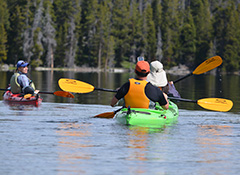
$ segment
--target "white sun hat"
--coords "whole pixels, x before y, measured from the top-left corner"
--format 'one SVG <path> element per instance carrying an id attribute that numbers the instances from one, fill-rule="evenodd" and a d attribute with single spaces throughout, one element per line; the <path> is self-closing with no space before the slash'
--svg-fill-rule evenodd
<path id="1" fill-rule="evenodd" d="M 157 61 L 154 61 L 150 63 L 150 72 L 147 77 L 147 80 L 152 84 L 155 86 L 159 87 L 163 87 L 167 85 L 168 81 L 167 78 L 166 73 L 163 69 L 163 66 L 161 62 Z"/>

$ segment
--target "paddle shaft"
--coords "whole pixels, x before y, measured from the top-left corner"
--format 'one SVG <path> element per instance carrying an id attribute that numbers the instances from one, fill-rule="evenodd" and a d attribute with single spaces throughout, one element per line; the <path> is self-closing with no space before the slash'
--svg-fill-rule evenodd
<path id="1" fill-rule="evenodd" d="M 9 89 L 2 89 L 0 88 L 1 91 L 7 91 Z"/>
<path id="2" fill-rule="evenodd" d="M 38 93 L 45 94 L 54 94 L 54 92 L 45 92 L 41 91 Z M 8 91 L 10 89 L 0 89 L 0 90 L 4 91 Z"/>
<path id="3" fill-rule="evenodd" d="M 55 95 L 57 94 L 53 94 L 56 92 L 47 92 L 41 91 L 38 93 L 43 94 L 48 94 Z M 0 88 L 0 90 L 4 91 L 8 91 L 10 89 L 4 89 Z M 114 91 L 113 89 L 112 91 Z M 59 95 L 57 95 L 57 96 L 58 96 Z"/>
<path id="4" fill-rule="evenodd" d="M 102 88 L 95 88 L 94 86 L 94 90 L 104 91 L 111 92 L 117 92 L 117 90 L 108 89 Z"/>
<path id="5" fill-rule="evenodd" d="M 174 81 L 173 83 L 176 83 L 194 74 L 192 72 L 188 74 L 183 77 L 180 78 Z"/>
<path id="6" fill-rule="evenodd" d="M 182 101 L 186 102 L 197 103 L 197 100 L 193 100 L 180 98 L 171 97 L 167 97 L 171 100 L 175 100 Z"/>
<path id="7" fill-rule="evenodd" d="M 45 94 L 54 94 L 54 92 L 47 92 L 41 91 L 38 93 Z"/>

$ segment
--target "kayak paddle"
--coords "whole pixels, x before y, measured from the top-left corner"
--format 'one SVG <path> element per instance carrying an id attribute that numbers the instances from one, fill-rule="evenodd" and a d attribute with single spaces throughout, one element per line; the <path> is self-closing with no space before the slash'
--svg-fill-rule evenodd
<path id="1" fill-rule="evenodd" d="M 105 91 L 112 92 L 118 92 L 115 90 L 101 88 L 97 88 L 93 86 L 92 85 L 78 80 L 64 78 L 60 78 L 58 82 L 59 85 L 62 90 L 75 93 L 89 93 L 95 90 Z M 202 63 L 192 72 L 179 79 L 174 81 L 174 83 L 175 83 L 188 77 L 195 74 L 196 75 L 202 74 L 215 68 L 222 64 L 222 58 L 219 56 L 215 56 L 206 60 Z"/>
<path id="2" fill-rule="evenodd" d="M 38 93 L 43 94 L 50 94 L 58 96 L 70 98 L 74 98 L 74 95 L 68 92 L 62 91 L 48 92 L 41 92 L 41 91 Z M 31 94 L 26 94 L 25 93 L 24 98 L 26 98 L 26 99 L 31 97 L 33 95 Z"/>
<path id="3" fill-rule="evenodd" d="M 69 92 L 63 91 L 48 92 L 45 92 L 41 91 L 38 93 L 43 94 L 50 94 L 58 96 L 70 98 L 74 98 L 74 95 Z"/>
<path id="4" fill-rule="evenodd" d="M 180 98 L 168 97 L 168 98 L 172 100 L 176 100 L 186 102 L 196 103 L 200 106 L 206 109 L 216 111 L 222 112 L 226 112 L 230 110 L 232 108 L 233 104 L 234 103 L 230 100 L 221 98 L 206 98 L 197 100 L 193 100 Z M 113 118 L 116 113 L 120 111 L 123 107 L 115 111 L 111 112 L 102 113 L 95 116 L 93 117 L 96 118 Z"/>
<path id="5" fill-rule="evenodd" d="M 185 102 L 189 102 L 196 103 L 200 106 L 206 109 L 216 111 L 225 112 L 229 111 L 232 107 L 233 106 L 233 102 L 231 100 L 220 98 L 207 98 L 196 100 L 192 100 L 180 98 L 168 97 L 168 98 L 172 100 L 176 100 Z"/>
<path id="6" fill-rule="evenodd" d="M 93 117 L 96 118 L 113 118 L 116 113 L 120 111 L 120 110 L 124 108 L 125 107 L 122 107 L 116 110 L 117 111 L 103 113 L 99 114 Z"/>
<path id="7" fill-rule="evenodd" d="M 50 94 L 58 96 L 70 98 L 74 98 L 74 95 L 68 92 L 62 91 L 49 92 L 45 92 L 41 91 L 38 93 L 43 94 Z M 24 98 L 29 98 L 33 95 L 31 94 L 28 94 L 24 95 Z M 10 89 L 1 89 L 0 87 L 0 90 L 4 91 L 8 91 Z"/>
<path id="8" fill-rule="evenodd" d="M 106 89 L 102 88 L 97 88 L 93 86 L 90 84 L 77 80 L 73 79 L 62 78 L 60 79 L 59 79 L 58 83 L 60 88 L 65 91 L 76 93 L 89 93 L 95 90 L 105 91 L 110 92 L 117 92 L 117 90 Z"/>
<path id="9" fill-rule="evenodd" d="M 206 60 L 202 63 L 192 72 L 186 75 L 185 76 L 178 79 L 174 81 L 174 83 L 178 83 L 177 82 L 186 78 L 192 75 L 198 75 L 209 71 L 217 67 L 222 64 L 222 58 L 219 56 L 216 56 L 212 57 Z"/>

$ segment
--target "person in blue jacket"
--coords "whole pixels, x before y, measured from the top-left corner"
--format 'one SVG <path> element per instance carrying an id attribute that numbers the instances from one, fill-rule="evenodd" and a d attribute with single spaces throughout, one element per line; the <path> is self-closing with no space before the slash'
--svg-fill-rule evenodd
<path id="1" fill-rule="evenodd" d="M 35 90 L 35 86 L 33 82 L 29 79 L 27 75 L 28 71 L 28 65 L 30 64 L 22 60 L 20 60 L 17 62 L 17 66 L 16 71 L 12 76 L 10 80 L 10 84 L 11 92 L 14 94 L 20 94 L 18 93 L 25 94 L 32 94 L 34 95 L 38 93 L 39 91 L 40 90 Z"/>

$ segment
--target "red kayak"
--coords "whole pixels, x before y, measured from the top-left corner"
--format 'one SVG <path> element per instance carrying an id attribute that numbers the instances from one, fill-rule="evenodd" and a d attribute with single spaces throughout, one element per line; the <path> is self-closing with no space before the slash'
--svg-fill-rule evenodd
<path id="1" fill-rule="evenodd" d="M 21 94 L 14 94 L 10 91 L 6 91 L 3 96 L 3 99 L 6 103 L 11 104 L 28 105 L 33 105 L 37 107 L 42 103 L 42 97 L 41 99 L 38 95 L 36 96 L 32 96 L 29 98 L 23 98 L 25 97 Z"/>

